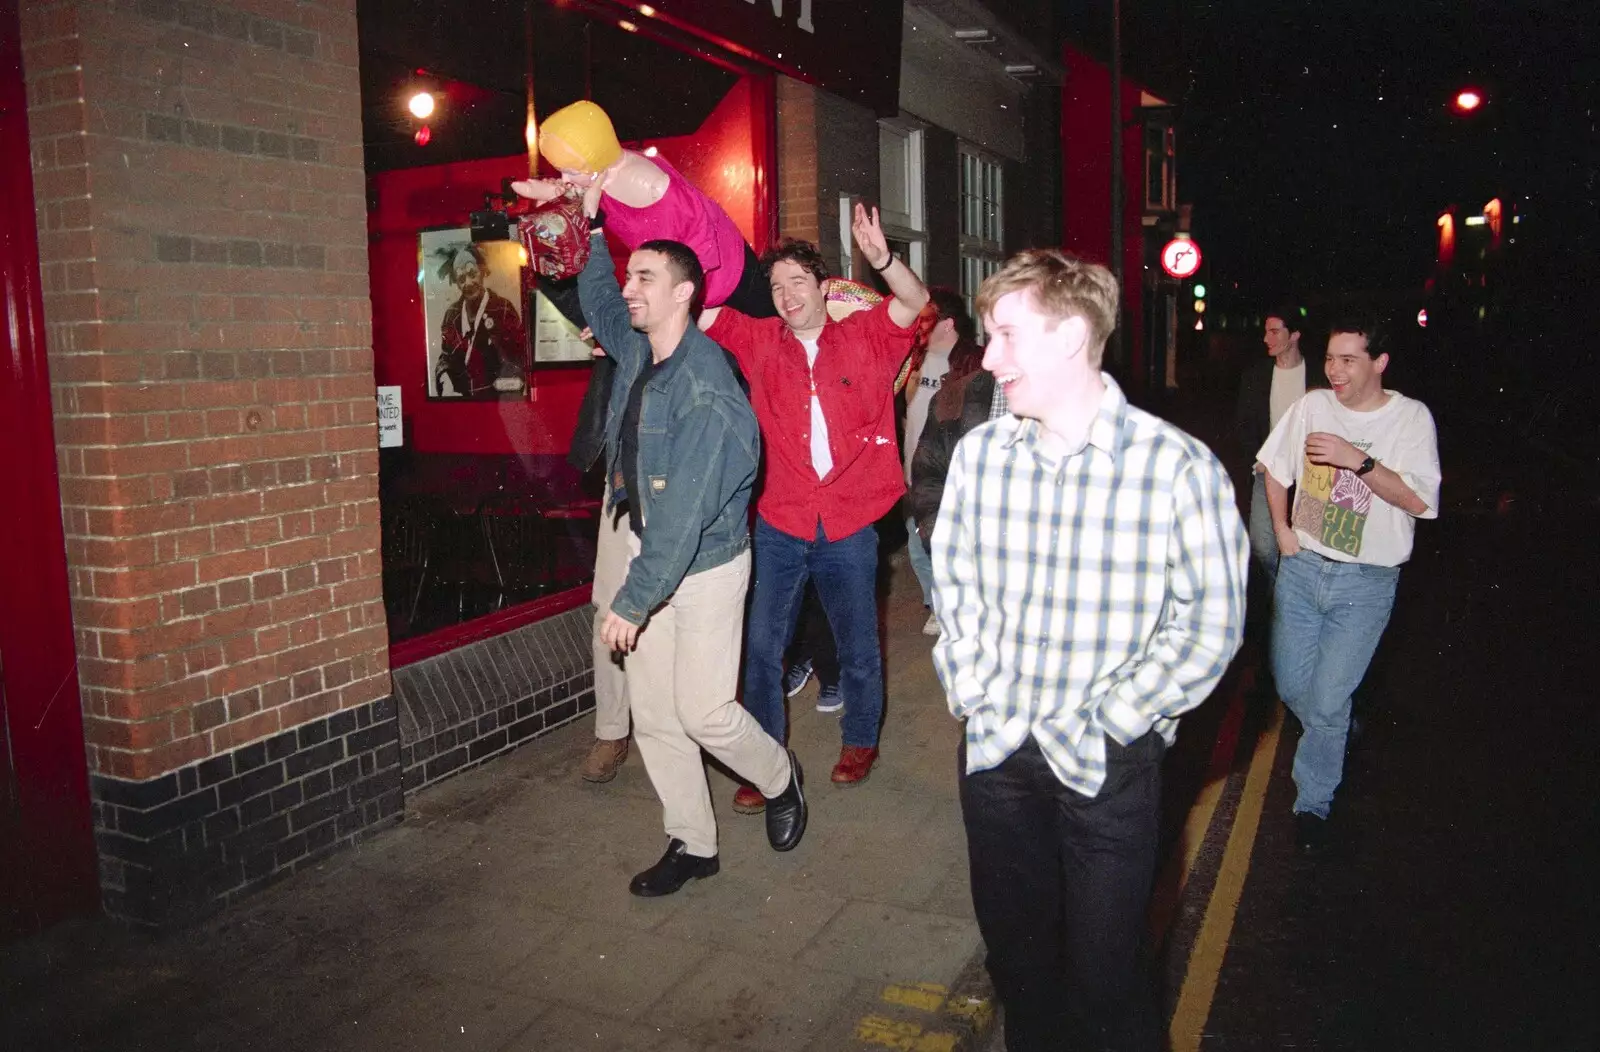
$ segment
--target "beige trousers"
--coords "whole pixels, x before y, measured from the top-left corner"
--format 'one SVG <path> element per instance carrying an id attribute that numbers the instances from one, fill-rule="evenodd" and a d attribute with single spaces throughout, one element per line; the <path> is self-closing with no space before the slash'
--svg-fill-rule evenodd
<path id="1" fill-rule="evenodd" d="M 671 598 L 651 615 L 625 665 L 636 743 L 662 804 L 666 835 L 682 840 L 690 854 L 707 858 L 717 853 L 717 830 L 701 752 L 701 748 L 768 796 L 776 796 L 787 787 L 791 771 L 786 750 L 762 729 L 735 697 L 743 631 L 745 597 L 751 574 L 751 553 L 747 550 L 729 563 L 686 577 Z"/>
<path id="2" fill-rule="evenodd" d="M 630 528 L 625 514 L 618 520 L 609 509 L 611 492 L 608 485 L 602 505 L 591 599 L 595 607 L 591 640 L 594 670 L 595 716 L 595 735 L 597 739 L 618 740 L 629 735 L 629 714 L 625 675 L 617 654 L 600 642 L 600 628 L 625 578 L 629 557 L 628 534 Z"/>

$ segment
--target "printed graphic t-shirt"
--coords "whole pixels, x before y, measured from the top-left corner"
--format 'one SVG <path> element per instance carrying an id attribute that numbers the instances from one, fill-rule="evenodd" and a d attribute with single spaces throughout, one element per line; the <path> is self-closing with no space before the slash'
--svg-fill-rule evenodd
<path id="1" fill-rule="evenodd" d="M 1398 474 L 1428 507 L 1420 518 L 1436 518 L 1441 476 L 1434 421 L 1425 405 L 1392 390 L 1385 405 L 1371 412 L 1356 412 L 1341 406 L 1331 390 L 1320 389 L 1311 391 L 1289 408 L 1255 458 L 1282 484 L 1299 483 L 1290 519 L 1302 545 L 1332 560 L 1396 567 L 1409 559 L 1415 527 L 1412 515 L 1376 496 L 1354 470 L 1311 464 L 1305 453 L 1306 436 L 1322 431 L 1342 437 Z"/>
<path id="2" fill-rule="evenodd" d="M 940 388 L 949 369 L 949 349 L 937 350 L 930 348 L 926 353 L 920 375 L 918 388 L 910 394 L 907 405 L 905 437 L 902 451 L 907 484 L 911 484 L 911 466 L 917 444 L 924 429 L 932 400 Z"/>

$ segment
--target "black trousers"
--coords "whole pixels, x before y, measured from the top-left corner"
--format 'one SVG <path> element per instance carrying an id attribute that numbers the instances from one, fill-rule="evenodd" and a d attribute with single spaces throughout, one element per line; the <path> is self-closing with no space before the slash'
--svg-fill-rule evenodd
<path id="1" fill-rule="evenodd" d="M 786 667 L 808 659 L 812 661 L 813 671 L 821 685 L 837 687 L 841 676 L 836 640 L 817 593 L 814 581 L 808 580 L 804 592 L 791 642 Z"/>
<path id="2" fill-rule="evenodd" d="M 1107 778 L 1099 795 L 1090 800 L 1058 781 L 1033 738 L 997 768 L 967 775 L 964 736 L 960 754 L 960 797 L 968 842 L 972 892 L 977 919 L 987 947 L 987 965 L 1005 1014 L 1007 1052 L 1118 1050 L 1157 1052 L 1164 1047 L 1144 951 L 1147 912 L 1157 853 L 1161 762 L 1166 744 L 1153 731 L 1125 748 L 1107 738 Z"/>

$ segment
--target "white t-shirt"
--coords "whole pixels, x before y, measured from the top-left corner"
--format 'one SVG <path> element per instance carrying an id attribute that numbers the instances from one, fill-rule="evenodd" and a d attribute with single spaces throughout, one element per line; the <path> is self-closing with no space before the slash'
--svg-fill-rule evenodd
<path id="1" fill-rule="evenodd" d="M 1309 392 L 1289 408 L 1257 454 L 1257 459 L 1280 484 L 1299 483 L 1290 519 L 1302 545 L 1332 560 L 1394 567 L 1406 561 L 1412 550 L 1414 523 L 1412 515 L 1374 495 L 1362 477 L 1347 469 L 1311 464 L 1304 453 L 1307 436 L 1317 431 L 1339 435 L 1398 474 L 1427 506 L 1420 518 L 1436 518 L 1441 476 L 1433 417 L 1424 404 L 1389 390 L 1387 404 L 1371 412 L 1356 412 L 1341 406 L 1331 390 L 1319 389 Z"/>
<path id="2" fill-rule="evenodd" d="M 1303 357 L 1296 366 L 1289 368 L 1273 368 L 1269 399 L 1269 429 L 1274 428 L 1291 405 L 1306 393 L 1306 366 Z"/>
<path id="3" fill-rule="evenodd" d="M 941 351 L 930 347 L 923 362 L 918 387 L 908 398 L 903 452 L 906 483 L 911 483 L 911 467 L 915 449 L 925 426 L 932 400 L 942 385 L 942 381 L 949 368 L 949 347 Z"/>
<path id="4" fill-rule="evenodd" d="M 818 340 L 800 340 L 806 351 L 808 366 L 812 371 L 810 404 L 811 418 L 810 450 L 814 469 L 819 479 L 825 478 L 833 466 L 827 425 L 817 393 L 814 374 L 814 367 L 818 352 Z"/>

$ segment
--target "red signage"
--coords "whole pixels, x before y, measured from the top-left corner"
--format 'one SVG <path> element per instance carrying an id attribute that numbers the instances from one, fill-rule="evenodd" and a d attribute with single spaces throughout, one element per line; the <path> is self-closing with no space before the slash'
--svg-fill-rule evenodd
<path id="1" fill-rule="evenodd" d="M 1190 277 L 1197 272 L 1201 264 L 1202 256 L 1198 245 L 1190 239 L 1176 237 L 1164 246 L 1161 253 L 1161 264 L 1166 273 L 1173 278 L 1182 279 Z"/>

